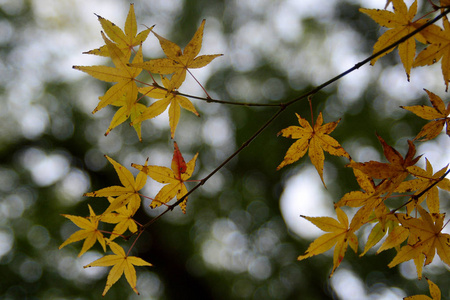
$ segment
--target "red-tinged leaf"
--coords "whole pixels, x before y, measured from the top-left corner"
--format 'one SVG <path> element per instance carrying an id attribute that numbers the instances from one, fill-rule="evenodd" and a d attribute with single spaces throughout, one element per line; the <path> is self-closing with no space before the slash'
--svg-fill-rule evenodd
<path id="1" fill-rule="evenodd" d="M 198 153 L 186 164 L 176 143 L 174 143 L 174 155 L 172 161 L 171 169 L 159 166 L 145 166 L 134 164 L 132 166 L 153 179 L 161 183 L 168 184 L 162 188 L 155 197 L 150 206 L 153 208 L 157 207 L 170 201 L 176 196 L 178 200 L 179 200 L 187 194 L 187 190 L 184 183 L 190 178 L 195 167 L 195 163 L 198 156 Z M 185 213 L 187 198 L 180 204 L 181 210 Z"/>
<path id="2" fill-rule="evenodd" d="M 186 164 L 184 160 L 176 142 L 174 142 L 174 153 L 171 167 L 174 172 L 176 178 L 180 179 L 181 178 L 181 174 L 186 172 L 186 168 L 187 168 Z"/>

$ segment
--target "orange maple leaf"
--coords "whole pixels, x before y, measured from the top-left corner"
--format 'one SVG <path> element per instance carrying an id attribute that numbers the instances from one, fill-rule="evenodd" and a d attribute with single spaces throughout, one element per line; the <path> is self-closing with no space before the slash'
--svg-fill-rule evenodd
<path id="1" fill-rule="evenodd" d="M 325 252 L 332 248 L 335 244 L 333 259 L 333 268 L 330 277 L 331 277 L 336 269 L 344 258 L 348 245 L 356 252 L 358 247 L 358 240 L 353 230 L 350 230 L 347 216 L 341 208 L 336 208 L 336 210 L 338 221 L 329 217 L 316 217 L 300 216 L 311 222 L 319 228 L 327 233 L 319 237 L 310 244 L 304 255 L 299 256 L 297 260 L 302 260 Z"/>
<path id="2" fill-rule="evenodd" d="M 413 140 L 426 141 L 435 138 L 442 130 L 445 124 L 447 125 L 446 134 L 450 137 L 450 101 L 446 109 L 444 102 L 440 97 L 433 93 L 425 89 L 429 97 L 431 103 L 433 107 L 426 106 L 422 105 L 412 106 L 399 106 L 402 108 L 410 111 L 422 118 L 431 121 L 422 127 L 421 131 L 418 134 Z"/>
<path id="3" fill-rule="evenodd" d="M 166 184 L 158 193 L 150 205 L 152 209 L 170 201 L 176 196 L 178 200 L 188 193 L 187 189 L 184 183 L 191 177 L 195 167 L 195 163 L 198 156 L 198 152 L 187 164 L 184 160 L 178 147 L 176 142 L 174 142 L 174 153 L 170 170 L 168 167 L 140 165 L 133 164 L 131 165 L 142 172 L 139 174 L 146 174 L 158 182 Z M 183 202 L 179 204 L 184 214 L 186 211 L 187 197 Z"/>
<path id="4" fill-rule="evenodd" d="M 328 135 L 336 128 L 340 120 L 334 122 L 323 124 L 322 112 L 319 115 L 313 128 L 308 121 L 296 113 L 300 126 L 290 126 L 280 131 L 278 135 L 298 140 L 292 144 L 286 153 L 284 159 L 277 168 L 277 170 L 298 160 L 305 155 L 307 151 L 310 159 L 318 172 L 323 183 L 325 184 L 323 180 L 324 151 L 325 151 L 332 155 L 345 157 L 350 159 L 349 155 L 334 138 Z"/>
<path id="5" fill-rule="evenodd" d="M 112 251 L 113 251 L 114 255 L 106 255 L 87 265 L 83 268 L 94 267 L 113 266 L 110 271 L 108 275 L 106 285 L 102 295 L 103 296 L 106 294 L 113 284 L 115 284 L 122 275 L 125 274 L 125 276 L 132 289 L 139 295 L 136 287 L 137 283 L 136 271 L 134 266 L 153 266 L 151 264 L 138 257 L 134 256 L 128 256 L 123 249 L 123 248 L 116 243 L 112 241 L 108 241 L 108 244 Z"/>
<path id="6" fill-rule="evenodd" d="M 95 191 L 96 192 L 85 193 L 84 196 L 93 197 L 116 197 L 103 214 L 107 214 L 120 208 L 128 204 L 130 209 L 134 214 L 140 206 L 141 200 L 140 196 L 138 192 L 143 188 L 146 183 L 147 177 L 141 173 L 138 174 L 135 180 L 131 172 L 108 156 L 104 155 L 113 166 L 123 186 L 114 186 L 108 187 Z"/>
<path id="7" fill-rule="evenodd" d="M 82 256 L 86 251 L 93 247 L 96 241 L 99 241 L 104 251 L 106 251 L 105 240 L 102 233 L 98 229 L 98 224 L 101 216 L 97 216 L 94 212 L 90 205 L 88 205 L 90 213 L 90 216 L 85 218 L 80 216 L 76 216 L 63 214 L 62 216 L 66 217 L 79 227 L 82 229 L 72 234 L 64 243 L 60 245 L 59 249 L 60 249 L 69 244 L 85 239 L 81 250 L 77 257 Z"/>
<path id="8" fill-rule="evenodd" d="M 214 59 L 224 54 L 204 55 L 198 56 L 202 46 L 203 32 L 206 20 L 203 20 L 190 42 L 187 45 L 183 52 L 178 45 L 164 38 L 152 31 L 158 39 L 163 50 L 167 57 L 167 58 L 156 59 L 136 64 L 132 64 L 136 67 L 142 68 L 151 72 L 165 75 L 174 73 L 172 76 L 172 80 L 174 81 L 174 85 L 179 86 L 184 82 L 188 69 L 202 68 L 210 63 Z"/>
<path id="9" fill-rule="evenodd" d="M 385 192 L 391 193 L 409 174 L 408 167 L 413 166 L 419 160 L 421 156 L 414 157 L 416 152 L 415 146 L 412 141 L 408 141 L 409 148 L 405 158 L 396 150 L 385 142 L 378 134 L 377 136 L 383 148 L 384 154 L 389 163 L 383 163 L 375 161 L 371 161 L 363 163 L 352 162 L 346 166 L 358 169 L 371 177 L 379 179 L 386 179 Z"/>
<path id="10" fill-rule="evenodd" d="M 390 29 L 381 35 L 376 43 L 375 42 L 373 53 L 375 53 L 381 50 L 399 40 L 427 22 L 424 18 L 416 21 L 412 21 L 416 14 L 417 10 L 417 0 L 412 4 L 409 10 L 403 0 L 392 0 L 394 12 L 376 9 L 367 9 L 361 8 L 360 11 L 366 14 L 379 24 Z M 426 44 L 426 40 L 421 34 L 416 34 L 415 36 L 408 39 L 398 46 L 399 54 L 409 81 L 410 70 L 413 65 L 413 63 L 416 51 L 416 46 L 414 38 L 422 43 Z M 391 49 L 376 57 L 371 60 L 371 65 L 374 65 L 378 59 L 394 50 L 392 47 Z"/>
<path id="11" fill-rule="evenodd" d="M 450 235 L 442 232 L 444 225 L 444 220 L 445 214 L 433 214 L 434 221 L 430 214 L 420 206 L 416 206 L 421 216 L 421 219 L 409 217 L 403 214 L 398 214 L 398 219 L 402 226 L 408 229 L 410 233 L 410 237 L 407 245 L 403 246 L 388 266 L 391 268 L 402 262 L 414 259 L 423 253 L 426 257 L 424 265 L 426 265 L 433 261 L 436 251 L 443 262 L 450 266 Z"/>

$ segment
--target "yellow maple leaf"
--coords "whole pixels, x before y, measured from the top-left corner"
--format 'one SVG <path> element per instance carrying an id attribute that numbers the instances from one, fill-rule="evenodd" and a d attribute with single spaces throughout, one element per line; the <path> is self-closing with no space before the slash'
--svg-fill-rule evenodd
<path id="1" fill-rule="evenodd" d="M 126 98 L 124 95 L 121 99 L 111 103 L 114 106 L 119 106 L 120 108 L 118 109 L 113 117 L 107 130 L 105 133 L 105 136 L 108 135 L 111 130 L 124 122 L 130 117 L 130 123 L 134 128 L 137 134 L 140 141 L 142 141 L 141 132 L 141 123 L 139 122 L 133 123 L 142 113 L 147 107 L 143 104 L 139 103 L 135 103 L 130 110 L 127 106 L 126 102 Z"/>
<path id="2" fill-rule="evenodd" d="M 139 295 L 136 286 L 137 282 L 136 271 L 134 266 L 153 266 L 151 264 L 138 257 L 132 256 L 128 256 L 120 245 L 112 241 L 109 241 L 109 246 L 114 254 L 115 255 L 106 255 L 87 265 L 83 268 L 94 267 L 102 267 L 113 266 L 110 271 L 108 275 L 106 285 L 102 295 L 103 296 L 106 294 L 113 284 L 115 284 L 122 275 L 125 274 L 125 276 L 132 289 Z"/>
<path id="3" fill-rule="evenodd" d="M 413 67 L 423 66 L 428 65 L 434 64 L 442 59 L 441 64 L 441 68 L 444 80 L 446 87 L 446 92 L 448 89 L 448 84 L 450 80 L 450 57 L 449 53 L 450 43 L 450 24 L 446 16 L 445 18 L 444 16 L 443 21 L 444 30 L 437 26 L 428 26 L 432 28 L 430 28 L 422 33 L 422 34 L 430 45 L 420 52 L 417 56 L 414 62 Z"/>
<path id="4" fill-rule="evenodd" d="M 103 96 L 99 97 L 100 102 L 99 103 L 92 113 L 95 113 L 108 105 L 120 100 L 125 96 L 126 98 L 125 103 L 129 112 L 135 104 L 138 93 L 135 78 L 141 73 L 142 69 L 130 66 L 128 63 L 128 59 L 118 47 L 105 36 L 102 31 L 102 36 L 109 50 L 109 54 L 115 66 L 116 67 L 102 66 L 104 65 L 90 66 L 73 66 L 73 68 L 84 72 L 100 80 L 108 82 L 116 82 L 116 84 L 109 88 Z M 133 60 L 134 63 L 143 62 L 142 47 L 141 45 Z"/>
<path id="5" fill-rule="evenodd" d="M 72 234 L 64 243 L 60 245 L 59 249 L 60 249 L 69 244 L 85 239 L 81 250 L 78 255 L 79 257 L 82 255 L 94 245 L 97 240 L 106 252 L 105 239 L 102 233 L 98 229 L 98 224 L 101 216 L 97 216 L 94 212 L 90 205 L 89 205 L 90 216 L 85 218 L 80 216 L 67 215 L 65 214 L 62 215 L 70 220 L 76 225 L 82 229 Z"/>
<path id="6" fill-rule="evenodd" d="M 191 177 L 195 167 L 195 163 L 198 156 L 198 153 L 186 164 L 175 141 L 174 144 L 174 153 L 170 170 L 168 167 L 140 165 L 132 164 L 133 167 L 141 171 L 141 174 L 146 174 L 158 182 L 166 184 L 157 194 L 152 202 L 149 207 L 154 208 L 170 201 L 176 196 L 179 201 L 188 192 L 184 183 Z M 183 202 L 179 204 L 184 214 L 186 210 L 187 197 Z"/>
<path id="7" fill-rule="evenodd" d="M 151 72 L 165 75 L 175 73 L 171 76 L 175 86 L 181 86 L 185 79 L 187 70 L 190 69 L 201 68 L 209 64 L 214 58 L 221 56 L 223 54 L 205 55 L 198 56 L 202 46 L 203 32 L 206 20 L 203 20 L 190 42 L 187 45 L 183 52 L 178 45 L 164 38 L 152 31 L 158 39 L 163 50 L 167 57 L 167 58 L 156 59 L 132 65 L 142 68 Z"/>
<path id="8" fill-rule="evenodd" d="M 425 295 L 416 295 L 403 298 L 405 300 L 441 300 L 441 292 L 438 286 L 430 280 L 427 278 L 426 278 L 429 285 L 430 295 L 433 297 L 431 298 Z"/>
<path id="9" fill-rule="evenodd" d="M 405 193 L 414 191 L 414 195 L 418 195 L 427 189 L 429 190 L 418 199 L 416 199 L 407 204 L 407 213 L 410 214 L 412 210 L 426 198 L 427 206 L 431 214 L 439 213 L 439 192 L 438 187 L 444 190 L 450 191 L 450 180 L 446 178 L 441 180 L 441 176 L 443 176 L 447 170 L 447 166 L 443 168 L 434 174 L 433 173 L 433 169 L 431 164 L 426 158 L 426 171 L 417 166 L 412 166 L 407 168 L 409 173 L 417 178 L 402 182 L 395 190 L 395 192 Z M 438 181 L 438 183 L 431 188 L 428 187 Z"/>
<path id="10" fill-rule="evenodd" d="M 138 124 L 145 120 L 153 118 L 159 115 L 166 110 L 169 105 L 169 122 L 171 130 L 171 137 L 173 140 L 180 116 L 180 107 L 181 107 L 199 116 L 199 115 L 194 106 L 186 97 L 179 95 L 176 91 L 179 87 L 175 81 L 162 76 L 162 82 L 165 88 L 165 89 L 153 86 L 138 88 L 139 92 L 149 97 L 162 100 L 157 101 L 147 108 L 131 123 L 133 126 Z"/>
<path id="11" fill-rule="evenodd" d="M 366 14 L 379 24 L 390 29 L 383 33 L 375 43 L 373 53 L 376 53 L 381 50 L 399 40 L 427 22 L 424 18 L 416 21 L 412 21 L 416 14 L 417 10 L 417 0 L 412 4 L 409 10 L 403 0 L 392 0 L 394 12 L 376 9 L 367 9 L 361 8 L 360 11 Z M 416 51 L 416 46 L 414 38 L 425 44 L 426 42 L 425 38 L 420 34 L 416 34 L 415 36 L 408 39 L 398 46 L 399 54 L 409 81 L 410 72 L 414 59 Z M 391 49 L 376 57 L 371 60 L 371 65 L 374 65 L 378 59 L 394 50 L 392 47 Z"/>
<path id="12" fill-rule="evenodd" d="M 305 155 L 307 151 L 310 159 L 318 172 L 323 183 L 325 184 L 323 180 L 324 151 L 325 151 L 332 155 L 345 157 L 350 159 L 349 155 L 340 145 L 335 139 L 328 135 L 336 128 L 340 120 L 334 122 L 323 124 L 322 112 L 319 115 L 313 128 L 308 121 L 296 113 L 300 126 L 290 126 L 280 131 L 278 134 L 288 138 L 299 139 L 293 143 L 287 151 L 284 159 L 277 168 L 277 170 L 298 160 Z"/>
<path id="13" fill-rule="evenodd" d="M 376 253 L 378 254 L 383 251 L 395 247 L 397 247 L 407 239 L 409 235 L 409 230 L 406 228 L 402 226 L 396 226 L 392 228 L 392 229 L 389 233 L 388 237 L 386 239 L 377 251 Z"/>
<path id="14" fill-rule="evenodd" d="M 335 246 L 333 258 L 333 268 L 330 277 L 331 277 L 336 269 L 344 258 L 348 245 L 357 253 L 358 240 L 353 230 L 350 230 L 347 216 L 343 210 L 338 207 L 336 210 L 338 220 L 328 217 L 316 217 L 300 216 L 311 222 L 319 228 L 327 233 L 319 237 L 310 244 L 304 255 L 299 256 L 297 260 L 302 260 L 325 252 Z"/>
<path id="15" fill-rule="evenodd" d="M 431 103 L 433 107 L 426 106 L 422 105 L 410 106 L 399 106 L 402 108 L 412 112 L 423 119 L 432 121 L 423 126 L 421 130 L 413 140 L 426 141 L 435 138 L 442 130 L 445 124 L 447 127 L 446 132 L 449 137 L 450 135 L 450 101 L 446 109 L 444 102 L 440 97 L 433 93 L 425 89 L 429 97 Z"/>
<path id="16" fill-rule="evenodd" d="M 118 236 L 122 234 L 127 230 L 134 233 L 138 230 L 136 223 L 132 217 L 133 217 L 136 211 L 131 205 L 127 206 L 123 206 L 117 209 L 116 208 L 116 212 L 112 212 L 105 214 L 101 217 L 101 221 L 107 223 L 116 224 L 110 237 L 110 241 L 114 239 Z M 113 203 L 115 199 L 112 197 L 108 197 L 108 202 Z"/>
<path id="17" fill-rule="evenodd" d="M 147 177 L 141 173 L 138 174 L 135 180 L 131 172 L 108 156 L 104 155 L 113 166 L 123 186 L 114 186 L 108 187 L 95 191 L 96 192 L 85 193 L 84 196 L 93 197 L 116 197 L 103 214 L 106 214 L 116 210 L 128 204 L 133 213 L 136 212 L 140 205 L 141 199 L 138 192 L 143 188 L 146 183 Z M 145 165 L 147 165 L 146 161 Z"/>
<path id="18" fill-rule="evenodd" d="M 398 214 L 398 219 L 402 226 L 408 229 L 410 233 L 410 238 L 407 245 L 403 246 L 388 266 L 391 268 L 402 262 L 417 258 L 420 254 L 424 254 L 426 258 L 424 265 L 431 263 L 433 261 L 436 251 L 443 262 L 450 266 L 450 235 L 442 232 L 444 218 L 445 214 L 433 214 L 435 220 L 434 222 L 430 214 L 420 206 L 416 206 L 421 216 L 421 219 L 409 217 L 403 214 Z"/>
<path id="19" fill-rule="evenodd" d="M 125 22 L 124 31 L 110 21 L 102 17 L 97 15 L 99 21 L 103 29 L 107 35 L 117 46 L 124 54 L 127 59 L 130 57 L 133 47 L 140 45 L 145 41 L 148 35 L 153 27 L 147 29 L 137 34 L 137 26 L 134 7 L 134 4 L 130 4 L 130 8 Z M 91 54 L 103 56 L 111 56 L 108 46 L 105 45 L 99 48 L 85 52 L 83 53 L 87 54 Z"/>

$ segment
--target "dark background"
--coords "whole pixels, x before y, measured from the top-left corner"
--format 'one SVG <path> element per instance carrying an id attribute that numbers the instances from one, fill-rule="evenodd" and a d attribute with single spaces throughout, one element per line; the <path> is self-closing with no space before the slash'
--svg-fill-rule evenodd
<path id="1" fill-rule="evenodd" d="M 104 288 L 108 268 L 81 268 L 101 255 L 98 245 L 79 259 L 80 242 L 58 250 L 58 246 L 77 228 L 60 214 L 88 216 L 88 202 L 98 214 L 106 207 L 106 199 L 84 199 L 83 193 L 119 183 L 116 173 L 103 156 L 107 154 L 123 165 L 140 164 L 149 156 L 151 164 L 169 166 L 173 149 L 166 113 L 143 125 L 143 142 L 139 142 L 132 128 L 125 124 L 104 135 L 115 109 L 107 108 L 94 115 L 90 114 L 108 85 L 71 69 L 72 65 L 102 64 L 108 60 L 89 57 L 80 53 L 103 45 L 95 12 L 123 27 L 129 2 L 119 0 L 88 5 L 87 1 L 3 1 L 0 5 L 0 95 L 1 99 L 0 128 L 0 299 L 99 299 Z M 307 180 L 320 187 L 320 192 L 307 199 L 299 193 L 298 201 L 323 203 L 330 208 L 347 192 L 358 188 L 351 170 L 343 167 L 347 161 L 326 154 L 325 179 L 328 190 L 322 187 L 317 173 L 307 173 L 311 166 L 308 157 L 277 172 L 276 168 L 293 141 L 275 136 L 281 129 L 297 123 L 294 111 L 310 120 L 308 101 L 301 101 L 288 109 L 239 155 L 190 196 L 186 216 L 176 210 L 155 223 L 140 237 L 133 254 L 154 264 L 151 268 L 137 267 L 139 299 L 352 299 L 397 299 L 417 293 L 429 293 L 425 280 L 417 281 L 413 264 L 406 263 L 389 270 L 387 265 L 396 253 L 392 250 L 374 256 L 373 251 L 361 259 L 350 251 L 332 279 L 328 278 L 332 265 L 332 252 L 299 262 L 296 258 L 303 253 L 313 238 L 300 236 L 298 229 L 287 227 L 279 201 L 289 179 L 299 174 L 311 174 Z M 135 1 L 138 30 L 156 24 L 155 31 L 182 46 L 186 45 L 203 19 L 207 19 L 202 54 L 225 53 L 202 70 L 193 71 L 213 98 L 254 103 L 275 103 L 289 101 L 341 72 L 370 55 L 374 43 L 382 31 L 376 23 L 358 11 L 355 1 L 333 1 L 329 3 L 285 1 Z M 439 67 L 414 70 L 408 84 L 396 53 L 384 57 L 374 67 L 366 66 L 313 96 L 314 116 L 323 111 L 325 123 L 343 118 L 333 135 L 357 161 L 384 159 L 375 132 L 404 154 L 407 148 L 406 140 L 413 138 L 425 122 L 399 109 L 399 105 L 428 104 L 424 87 L 447 99 Z M 193 179 L 201 179 L 214 169 L 269 119 L 277 109 L 219 105 L 192 100 L 202 118 L 183 110 L 175 138 L 187 161 L 196 153 L 200 153 Z M 443 136 L 418 148 L 438 170 L 448 163 L 448 138 Z M 444 298 L 449 295 L 447 270 L 440 263 L 434 263 L 423 273 L 440 286 Z M 105 299 L 138 299 L 122 277 L 109 291 Z M 162 57 L 156 38 L 150 35 L 143 48 L 146 58 Z M 202 92 L 191 79 L 181 91 L 203 96 Z M 145 208 L 135 218 L 144 223 L 158 213 Z M 144 193 L 152 198 L 158 190 L 159 185 L 149 181 Z M 360 245 L 365 243 L 370 228 L 360 232 Z M 441 198 L 442 211 L 448 209 L 448 193 Z M 300 210 L 297 214 L 322 215 L 322 210 L 307 212 Z"/>

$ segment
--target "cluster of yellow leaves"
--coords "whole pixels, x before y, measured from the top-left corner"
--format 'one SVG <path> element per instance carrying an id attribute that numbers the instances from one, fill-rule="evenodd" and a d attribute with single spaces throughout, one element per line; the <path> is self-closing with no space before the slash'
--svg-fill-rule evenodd
<path id="1" fill-rule="evenodd" d="M 59 248 L 78 241 L 84 240 L 83 246 L 79 254 L 80 257 L 98 241 L 105 252 L 107 244 L 114 254 L 105 256 L 84 267 L 101 266 L 115 266 L 110 270 L 103 296 L 112 285 L 124 274 L 130 285 L 136 293 L 136 272 L 133 265 L 142 266 L 152 265 L 137 257 L 129 256 L 125 252 L 122 247 L 112 240 L 128 231 L 133 235 L 142 229 L 142 225 L 136 222 L 133 218 L 141 205 L 141 195 L 139 191 L 143 189 L 147 181 L 147 176 L 161 183 L 170 183 L 163 187 L 150 204 L 152 208 L 159 206 L 172 200 L 176 196 L 179 200 L 188 193 L 184 183 L 190 178 L 194 170 L 198 153 L 186 164 L 175 141 L 172 165 L 172 170 L 165 167 L 147 165 L 147 160 L 144 165 L 132 165 L 140 171 L 135 178 L 129 170 L 111 158 L 105 155 L 107 159 L 113 166 L 122 185 L 110 186 L 84 195 L 90 197 L 104 197 L 108 199 L 109 205 L 101 215 L 96 215 L 89 205 L 90 216 L 86 217 L 67 215 L 62 215 L 70 220 L 81 229 L 72 234 Z M 115 225 L 112 231 L 102 230 L 101 222 Z M 184 213 L 186 210 L 187 198 L 179 205 Z M 103 236 L 108 233 L 110 234 L 109 239 Z"/>
<path id="2" fill-rule="evenodd" d="M 434 64 L 441 60 L 442 72 L 447 91 L 450 78 L 450 58 L 448 50 L 450 43 L 450 24 L 446 16 L 443 19 L 443 29 L 435 24 L 428 26 L 412 37 L 403 42 L 398 45 L 399 54 L 408 79 L 409 80 L 411 68 Z M 368 15 L 380 25 L 389 29 L 383 33 L 375 44 L 373 52 L 374 54 L 396 42 L 403 38 L 426 23 L 429 19 L 421 18 L 414 20 L 417 12 L 417 0 L 415 0 L 409 10 L 403 0 L 388 1 L 384 10 L 376 9 L 360 9 L 360 11 Z M 429 46 L 424 49 L 416 56 L 416 41 Z M 371 64 L 373 65 L 381 57 L 392 51 L 393 48 L 372 59 Z M 393 12 L 386 10 L 389 2 L 393 2 Z M 448 1 L 441 0 L 441 6 L 448 6 Z"/>
<path id="3" fill-rule="evenodd" d="M 84 72 L 102 81 L 114 83 L 99 100 L 97 107 L 93 110 L 93 114 L 109 105 L 119 107 L 112 120 L 105 134 L 106 135 L 114 128 L 129 119 L 141 141 L 141 121 L 159 116 L 170 105 L 169 114 L 171 133 L 173 139 L 180 116 L 180 106 L 199 116 L 192 103 L 186 98 L 179 95 L 177 91 L 185 80 L 187 72 L 191 69 L 204 67 L 221 54 L 197 56 L 201 49 L 205 19 L 201 24 L 191 40 L 182 52 L 179 46 L 152 31 L 153 27 L 147 29 L 137 34 L 137 27 L 133 4 L 132 3 L 125 23 L 124 31 L 108 20 L 100 16 L 98 18 L 104 31 L 100 32 L 106 45 L 84 53 L 110 57 L 115 67 L 103 66 L 73 66 L 73 68 Z M 147 38 L 151 31 L 157 37 L 167 58 L 156 59 L 144 61 L 142 51 L 142 44 Z M 163 87 L 156 83 L 142 87 L 138 87 L 136 82 L 143 69 L 153 73 L 164 75 L 171 74 L 170 78 L 162 77 Z M 155 99 L 161 99 L 148 107 L 139 102 L 145 96 Z M 135 46 L 139 46 L 138 52 L 134 51 Z M 130 62 L 133 53 L 135 55 Z M 144 96 L 138 96 L 139 92 Z"/>
<path id="4" fill-rule="evenodd" d="M 311 243 L 304 255 L 298 256 L 299 260 L 323 253 L 335 246 L 331 276 L 344 257 L 348 244 L 357 253 L 358 241 L 355 232 L 366 224 L 374 223 L 361 257 L 380 242 L 383 237 L 387 236 L 377 251 L 377 254 L 385 250 L 394 248 L 397 253 L 387 267 L 392 267 L 409 260 L 413 260 L 417 270 L 418 278 L 422 279 L 422 268 L 433 261 L 436 253 L 444 263 L 450 266 L 450 235 L 442 232 L 446 225 L 445 214 L 440 212 L 440 191 L 450 192 L 450 180 L 444 177 L 449 173 L 446 166 L 435 173 L 430 162 L 426 158 L 426 170 L 416 165 L 421 156 L 416 156 L 416 147 L 413 141 L 408 141 L 408 151 L 404 157 L 378 135 L 387 162 L 370 161 L 362 163 L 351 160 L 347 166 L 352 168 L 361 190 L 348 192 L 335 205 L 338 220 L 328 217 L 303 217 L 321 229 L 327 232 Z M 443 100 L 427 90 L 433 107 L 423 106 L 412 106 L 404 108 L 431 122 L 425 125 L 414 140 L 428 140 L 436 137 L 448 122 L 449 104 L 446 109 Z M 292 126 L 285 129 L 281 132 L 284 136 L 300 139 L 288 151 L 285 160 L 280 166 L 293 162 L 305 154 L 309 146 L 310 152 L 314 144 L 310 141 L 313 131 L 306 121 L 298 117 L 303 128 Z M 358 208 L 350 222 L 341 207 L 345 206 Z M 433 299 L 440 299 L 439 289 L 429 280 L 430 288 Z M 325 150 L 332 145 L 332 149 L 341 149 L 338 143 L 334 140 L 321 148 Z M 386 201 L 394 197 L 405 201 L 392 207 L 391 201 Z M 407 299 L 431 299 L 422 294 Z M 316 138 L 324 145 L 326 139 L 317 134 Z M 336 125 L 332 125 L 324 133 L 330 133 Z M 420 205 L 426 200 L 428 211 Z M 406 212 L 398 212 L 406 206 Z M 319 165 L 324 165 L 322 160 Z"/>

